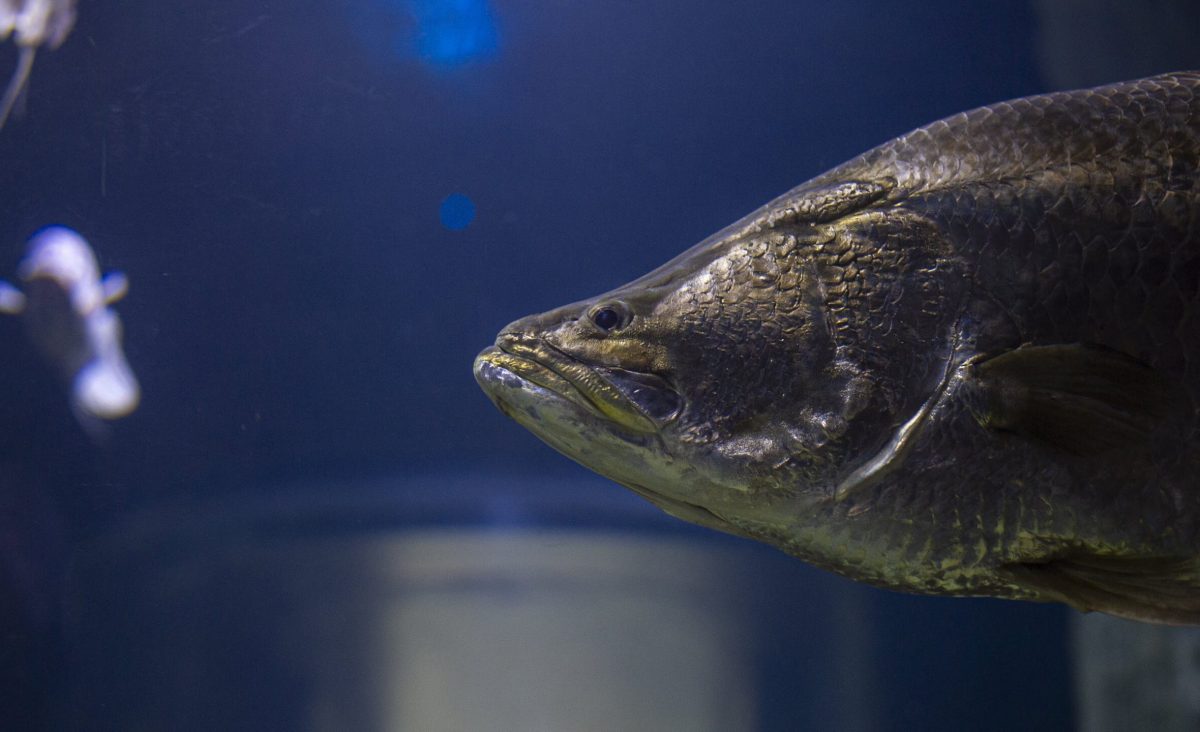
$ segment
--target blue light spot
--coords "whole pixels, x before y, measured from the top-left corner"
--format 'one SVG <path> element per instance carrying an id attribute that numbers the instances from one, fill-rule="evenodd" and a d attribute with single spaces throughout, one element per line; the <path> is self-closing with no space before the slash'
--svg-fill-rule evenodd
<path id="1" fill-rule="evenodd" d="M 418 31 L 417 48 L 420 57 L 430 64 L 451 66 L 486 57 L 497 49 L 497 32 L 492 12 L 486 0 L 416 0 L 414 8 Z"/>
<path id="2" fill-rule="evenodd" d="M 442 225 L 447 229 L 453 231 L 461 231 L 468 227 L 475 218 L 475 205 L 467 195 L 455 193 L 446 197 L 442 202 L 439 208 L 439 214 Z"/>
<path id="3" fill-rule="evenodd" d="M 488 0 L 361 0 L 351 4 L 351 22 L 360 41 L 372 52 L 391 59 L 416 59 L 433 68 L 453 68 L 493 56 L 498 47 L 498 35 L 495 16 Z"/>

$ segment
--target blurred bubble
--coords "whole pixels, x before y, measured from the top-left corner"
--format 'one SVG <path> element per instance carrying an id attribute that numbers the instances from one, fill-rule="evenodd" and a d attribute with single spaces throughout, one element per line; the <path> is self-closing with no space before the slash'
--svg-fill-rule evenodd
<path id="1" fill-rule="evenodd" d="M 453 231 L 461 231 L 471 224 L 475 216 L 475 206 L 471 199 L 465 195 L 459 193 L 455 193 L 446 197 L 442 202 L 439 208 L 439 214 L 442 225 L 447 229 Z"/>

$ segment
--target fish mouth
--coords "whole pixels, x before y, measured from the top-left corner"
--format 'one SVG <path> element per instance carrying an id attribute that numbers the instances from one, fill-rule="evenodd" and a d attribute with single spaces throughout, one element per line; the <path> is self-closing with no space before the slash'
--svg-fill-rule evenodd
<path id="1" fill-rule="evenodd" d="M 515 333 L 502 333 L 497 339 L 495 346 L 487 348 L 477 356 L 474 369 L 477 380 L 492 395 L 488 381 L 504 382 L 512 378 L 540 387 L 588 412 L 635 432 L 646 433 L 656 432 L 677 417 L 682 401 L 679 395 L 657 376 L 607 367 L 594 367 L 570 356 L 539 338 Z"/>

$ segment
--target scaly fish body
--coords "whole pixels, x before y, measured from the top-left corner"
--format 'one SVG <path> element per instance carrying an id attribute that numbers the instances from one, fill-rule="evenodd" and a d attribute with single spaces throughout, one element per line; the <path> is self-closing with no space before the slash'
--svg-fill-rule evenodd
<path id="1" fill-rule="evenodd" d="M 907 591 L 1056 601 L 1148 621 L 1200 623 L 1200 73 L 1184 72 L 1087 90 L 1028 97 L 959 114 L 904 135 L 795 189 L 647 275 L 605 295 L 514 322 L 476 360 L 476 378 L 500 408 L 564 454 L 631 488 L 680 518 L 768 542 L 815 564 L 873 584 Z"/>

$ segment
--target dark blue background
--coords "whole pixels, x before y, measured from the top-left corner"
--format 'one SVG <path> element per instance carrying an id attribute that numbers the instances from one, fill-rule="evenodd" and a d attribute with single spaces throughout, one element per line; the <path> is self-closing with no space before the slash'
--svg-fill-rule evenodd
<path id="1" fill-rule="evenodd" d="M 148 2 L 84 8 L 78 27 L 64 48 L 38 58 L 26 112 L 0 136 L 7 215 L 0 222 L 0 249 L 14 266 L 30 231 L 53 220 L 75 227 L 93 242 L 105 263 L 128 272 L 133 291 L 120 310 L 127 322 L 129 355 L 144 383 L 145 406 L 119 427 L 113 450 L 120 482 L 138 494 L 214 489 L 319 473 L 364 473 L 472 463 L 492 466 L 570 468 L 496 413 L 471 382 L 470 360 L 511 319 L 602 291 L 629 280 L 795 184 L 893 135 L 965 107 L 1042 89 L 1031 58 L 1031 14 L 1020 5 L 888 4 L 601 2 L 496 5 L 496 48 L 481 59 L 437 65 L 412 48 L 422 33 L 402 2 L 216 2 L 188 6 Z M 452 193 L 468 195 L 477 207 L 475 222 L 461 232 L 442 227 L 438 207 Z"/>
<path id="2" fill-rule="evenodd" d="M 1048 89 L 1035 6 L 1019 3 L 752 0 L 724 2 L 614 0 L 540 3 L 414 0 L 130 2 L 85 4 L 75 31 L 60 50 L 39 54 L 25 108 L 0 134 L 0 271 L 13 272 L 29 233 L 52 221 L 75 227 L 95 244 L 104 265 L 128 273 L 132 291 L 119 308 L 127 327 L 127 352 L 144 388 L 144 405 L 99 448 L 80 435 L 58 389 L 10 319 L 2 322 L 0 465 L 3 604 L 0 611 L 17 640 L 1 659 L 12 687 L 52 706 L 62 574 L 79 542 L 137 509 L 178 501 L 270 495 L 286 502 L 291 481 L 446 474 L 563 477 L 661 530 L 689 532 L 555 454 L 496 412 L 471 380 L 471 359 L 507 321 L 614 287 L 644 272 L 786 189 L 892 136 L 964 108 Z M 934 600 L 870 591 L 873 665 L 865 682 L 880 728 L 1056 729 L 1070 720 L 1064 611 L 1009 603 Z M 788 729 L 822 670 L 805 663 L 800 635 L 822 630 L 793 628 L 765 656 L 765 727 Z M 524 499 L 511 479 L 487 499 L 447 498 L 453 510 L 502 513 Z M 796 565 L 774 611 L 782 628 L 816 573 Z M 464 230 L 444 227 L 438 209 L 452 193 L 470 197 L 475 217 Z M 554 521 L 588 522 L 568 511 Z"/>

